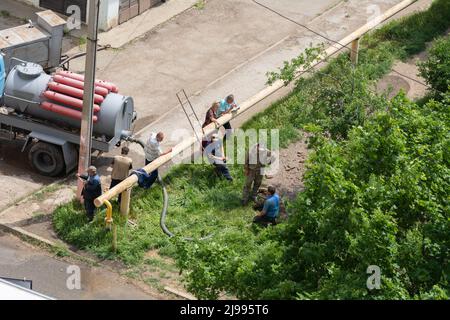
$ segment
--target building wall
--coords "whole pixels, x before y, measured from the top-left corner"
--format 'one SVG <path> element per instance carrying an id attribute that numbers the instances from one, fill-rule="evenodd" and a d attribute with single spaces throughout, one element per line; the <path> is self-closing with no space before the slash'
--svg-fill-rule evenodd
<path id="1" fill-rule="evenodd" d="M 99 21 L 99 29 L 103 31 L 106 31 L 118 25 L 118 20 L 119 4 L 120 0 L 102 0 L 100 4 Z"/>
<path id="2" fill-rule="evenodd" d="M 32 5 L 36 7 L 39 7 L 39 0 L 19 0 L 19 1 Z"/>
<path id="3" fill-rule="evenodd" d="M 99 21 L 99 29 L 102 31 L 106 31 L 117 26 L 119 23 L 119 10 L 120 0 L 101 0 L 100 4 Z M 39 0 L 18 0 L 34 6 L 39 8 Z M 143 2 L 147 2 L 152 5 L 152 6 L 162 1 L 159 0 L 139 0 Z M 88 8 L 85 9 L 88 11 Z"/>

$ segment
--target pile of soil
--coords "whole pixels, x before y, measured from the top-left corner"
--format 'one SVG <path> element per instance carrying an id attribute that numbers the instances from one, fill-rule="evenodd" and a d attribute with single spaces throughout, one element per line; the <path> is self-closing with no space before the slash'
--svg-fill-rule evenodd
<path id="1" fill-rule="evenodd" d="M 290 144 L 288 148 L 279 150 L 280 163 L 278 171 L 272 176 L 267 176 L 264 182 L 265 185 L 272 185 L 276 187 L 279 194 L 283 197 L 290 199 L 294 199 L 298 192 L 302 191 L 304 187 L 303 182 L 303 176 L 306 170 L 305 164 L 309 151 L 307 143 L 308 136 L 304 134 L 302 139 L 294 143 Z"/>

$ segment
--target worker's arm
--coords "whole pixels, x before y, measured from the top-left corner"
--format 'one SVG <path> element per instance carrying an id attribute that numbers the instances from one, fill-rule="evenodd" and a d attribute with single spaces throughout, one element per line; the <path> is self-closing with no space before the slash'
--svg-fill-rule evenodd
<path id="1" fill-rule="evenodd" d="M 226 157 L 218 157 L 211 154 L 209 154 L 208 157 L 212 160 L 226 161 Z"/>
<path id="2" fill-rule="evenodd" d="M 262 210 L 259 215 L 260 216 L 265 216 L 267 213 L 269 206 L 269 202 L 267 200 L 264 202 L 264 206 Z"/>
<path id="3" fill-rule="evenodd" d="M 211 109 L 210 111 L 209 109 L 208 114 L 209 119 L 217 125 L 219 125 L 219 123 L 214 112 Z"/>
<path id="4" fill-rule="evenodd" d="M 236 103 L 231 104 L 231 107 L 225 112 L 223 113 L 226 114 L 233 112 L 235 110 L 239 109 Z"/>
<path id="5" fill-rule="evenodd" d="M 160 156 L 163 156 L 172 152 L 173 149 L 171 148 L 166 151 L 160 154 Z"/>
<path id="6" fill-rule="evenodd" d="M 89 177 L 87 176 L 89 175 L 83 174 L 78 174 L 77 172 L 76 177 L 79 179 L 84 183 L 86 183 Z"/>
<path id="7" fill-rule="evenodd" d="M 211 118 L 211 121 L 215 123 L 216 127 L 220 126 L 220 125 L 219 121 L 215 118 L 213 118 L 215 117 Z"/>
<path id="8" fill-rule="evenodd" d="M 230 108 L 222 113 L 222 115 L 231 113 L 232 112 L 234 108 L 232 107 L 230 107 Z"/>

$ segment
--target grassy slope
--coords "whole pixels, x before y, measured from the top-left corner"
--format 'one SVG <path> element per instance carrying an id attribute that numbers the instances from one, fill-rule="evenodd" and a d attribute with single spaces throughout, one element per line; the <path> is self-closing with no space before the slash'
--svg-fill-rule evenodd
<path id="1" fill-rule="evenodd" d="M 170 197 L 170 204 L 167 225 L 172 231 L 183 236 L 199 237 L 213 232 L 215 241 L 229 243 L 231 248 L 235 245 L 245 251 L 258 241 L 250 221 L 254 213 L 250 207 L 242 208 L 239 203 L 243 182 L 242 169 L 236 166 L 231 169 L 236 181 L 230 184 L 215 177 L 210 166 L 191 166 L 178 166 L 172 169 L 165 179 Z M 173 256 L 176 242 L 168 239 L 162 232 L 159 226 L 159 215 L 162 204 L 161 190 L 158 186 L 146 191 L 134 190 L 131 218 L 139 224 L 136 230 L 124 225 L 123 219 L 115 211 L 114 220 L 118 227 L 118 253 L 111 253 L 111 234 L 105 231 L 103 222 L 104 212 L 98 215 L 94 224 L 88 225 L 81 207 L 74 203 L 60 207 L 54 214 L 54 228 L 65 241 L 93 252 L 101 257 L 110 258 L 117 258 L 128 264 L 139 264 L 142 260 L 145 252 L 153 248 L 159 248 L 161 253 Z M 388 72 L 395 59 L 403 59 L 424 49 L 426 42 L 432 40 L 448 28 L 450 19 L 450 2 L 440 0 L 431 10 L 389 24 L 371 35 L 364 38 L 358 68 L 374 81 Z M 315 76 L 306 81 L 306 86 L 296 89 L 292 93 L 249 121 L 244 128 L 280 128 L 281 147 L 285 147 L 300 137 L 297 130 L 326 116 L 314 114 L 314 107 L 302 104 L 318 80 Z M 333 73 L 333 66 L 336 62 L 332 62 L 324 72 Z M 344 54 L 338 59 L 347 59 Z"/>

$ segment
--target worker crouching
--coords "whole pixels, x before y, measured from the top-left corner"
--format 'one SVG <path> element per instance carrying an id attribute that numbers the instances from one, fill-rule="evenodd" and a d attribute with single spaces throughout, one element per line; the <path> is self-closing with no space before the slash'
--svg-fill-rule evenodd
<path id="1" fill-rule="evenodd" d="M 269 186 L 267 189 L 267 194 L 263 206 L 262 211 L 256 216 L 254 218 L 253 222 L 259 224 L 263 226 L 267 226 L 269 224 L 276 225 L 276 220 L 279 215 L 280 209 L 280 198 L 276 191 L 275 187 Z"/>

